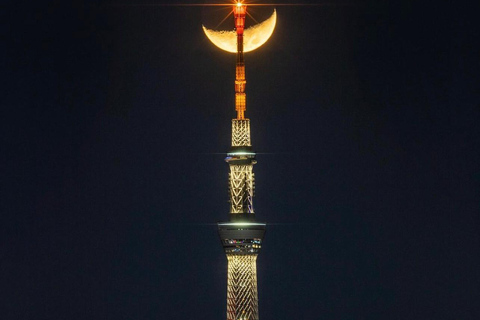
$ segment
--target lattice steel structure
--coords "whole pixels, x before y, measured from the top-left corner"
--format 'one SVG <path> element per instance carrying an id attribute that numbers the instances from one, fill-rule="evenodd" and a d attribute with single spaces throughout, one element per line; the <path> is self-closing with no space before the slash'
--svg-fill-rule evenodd
<path id="1" fill-rule="evenodd" d="M 256 263 L 257 255 L 235 255 L 227 255 L 228 262 L 227 295 L 227 319 L 245 319 L 258 320 L 258 303 L 257 288 Z"/>
<path id="2" fill-rule="evenodd" d="M 245 23 L 246 7 L 239 2 L 233 9 L 237 39 L 237 51 L 235 89 L 235 108 L 238 116 L 232 120 L 232 134 L 231 149 L 225 160 L 230 166 L 229 181 L 230 221 L 218 223 L 219 234 L 228 262 L 227 297 L 227 320 L 259 320 L 256 266 L 257 255 L 260 251 L 265 232 L 266 223 L 256 223 L 253 205 L 254 189 L 255 185 L 254 180 L 253 165 L 256 164 L 255 154 L 252 149 L 250 133 L 250 120 L 245 118 L 246 104 L 246 92 L 245 64 L 243 53 L 243 34 Z"/>
<path id="3" fill-rule="evenodd" d="M 250 130 L 250 123 L 249 119 L 232 119 L 232 139 L 231 143 L 232 147 L 236 147 L 245 146 L 250 147 L 251 145 Z"/>
<path id="4" fill-rule="evenodd" d="M 258 320 L 258 298 L 257 287 L 256 260 L 261 247 L 265 232 L 266 223 L 231 221 L 230 222 L 218 223 L 219 233 L 227 258 L 228 262 L 227 293 L 227 320 Z"/>

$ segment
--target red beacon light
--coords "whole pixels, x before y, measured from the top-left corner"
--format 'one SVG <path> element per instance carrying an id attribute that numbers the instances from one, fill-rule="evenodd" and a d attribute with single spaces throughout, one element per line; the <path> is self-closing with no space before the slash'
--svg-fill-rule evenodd
<path id="1" fill-rule="evenodd" d="M 243 33 L 245 25 L 245 21 L 246 11 L 247 7 L 242 4 L 241 2 L 237 2 L 237 4 L 233 9 L 235 21 L 235 26 L 237 34 L 238 35 L 243 35 Z"/>

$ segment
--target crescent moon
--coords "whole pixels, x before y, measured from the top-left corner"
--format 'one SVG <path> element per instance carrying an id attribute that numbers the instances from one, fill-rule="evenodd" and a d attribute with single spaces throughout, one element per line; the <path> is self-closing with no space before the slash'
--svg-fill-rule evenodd
<path id="1" fill-rule="evenodd" d="M 266 20 L 262 22 L 244 30 L 244 52 L 250 52 L 262 46 L 272 35 L 276 24 L 276 10 L 274 10 L 273 14 Z M 203 31 L 211 42 L 219 48 L 228 52 L 235 53 L 237 52 L 236 33 L 235 31 L 217 31 L 209 29 L 202 25 Z"/>

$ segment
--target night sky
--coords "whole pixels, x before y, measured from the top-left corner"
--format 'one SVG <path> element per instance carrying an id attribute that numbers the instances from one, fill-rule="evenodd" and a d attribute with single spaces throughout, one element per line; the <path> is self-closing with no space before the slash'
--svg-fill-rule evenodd
<path id="1" fill-rule="evenodd" d="M 234 117 L 234 87 L 235 55 L 220 51 L 206 39 L 200 26 L 214 13 L 198 7 L 120 6 L 105 2 L 59 1 L 16 4 L 1 6 L 1 76 L 0 303 L 0 319 L 226 319 L 226 261 L 214 223 L 228 219 L 227 165 L 223 160 L 230 144 L 230 119 Z M 414 2 L 360 1 L 345 6 L 335 1 L 326 6 L 277 7 L 278 23 L 272 38 L 263 47 L 245 56 L 247 77 L 247 117 L 251 118 L 253 146 L 257 152 L 255 205 L 257 218 L 268 223 L 265 242 L 258 260 L 259 319 L 480 319 L 480 96 L 478 11 L 471 7 Z"/>

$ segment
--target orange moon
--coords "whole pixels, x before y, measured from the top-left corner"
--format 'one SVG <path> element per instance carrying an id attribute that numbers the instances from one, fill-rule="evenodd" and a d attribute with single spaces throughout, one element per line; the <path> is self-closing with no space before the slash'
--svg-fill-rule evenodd
<path id="1" fill-rule="evenodd" d="M 266 20 L 262 22 L 244 30 L 244 52 L 250 52 L 262 46 L 271 36 L 275 28 L 277 15 L 276 14 L 276 10 L 274 10 L 273 14 Z M 235 31 L 217 31 L 209 29 L 202 25 L 203 31 L 211 42 L 219 48 L 228 52 L 235 53 L 237 52 L 237 39 Z"/>

